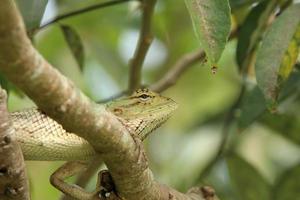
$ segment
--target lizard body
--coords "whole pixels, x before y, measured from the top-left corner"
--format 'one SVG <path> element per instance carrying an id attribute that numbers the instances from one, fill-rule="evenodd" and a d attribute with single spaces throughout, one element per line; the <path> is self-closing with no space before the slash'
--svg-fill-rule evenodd
<path id="1" fill-rule="evenodd" d="M 96 154 L 92 147 L 87 141 L 73 133 L 70 133 L 63 129 L 63 127 L 40 110 L 36 109 L 29 109 L 11 113 L 11 119 L 16 130 L 14 135 L 21 147 L 26 160 L 89 160 Z M 106 109 L 114 114 L 122 124 L 126 127 L 130 134 L 138 136 L 142 140 L 151 132 L 158 127 L 169 118 L 172 112 L 177 108 L 177 104 L 172 99 L 162 96 L 147 89 L 136 90 L 131 96 L 117 99 L 105 104 Z"/>

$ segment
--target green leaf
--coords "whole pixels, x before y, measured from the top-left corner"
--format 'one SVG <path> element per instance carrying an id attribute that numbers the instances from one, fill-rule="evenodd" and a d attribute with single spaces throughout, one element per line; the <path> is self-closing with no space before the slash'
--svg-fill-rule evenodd
<path id="1" fill-rule="evenodd" d="M 27 30 L 30 31 L 31 31 L 39 27 L 45 10 L 48 0 L 16 0 L 18 6 L 20 10 L 26 25 Z"/>
<path id="2" fill-rule="evenodd" d="M 260 120 L 263 124 L 267 126 L 273 130 L 277 133 L 288 139 L 292 142 L 297 144 L 300 145 L 300 117 L 295 115 L 287 114 L 275 114 L 265 113 Z"/>
<path id="3" fill-rule="evenodd" d="M 66 41 L 75 59 L 81 70 L 83 70 L 84 62 L 84 49 L 82 41 L 79 35 L 76 31 L 76 30 L 69 26 L 65 25 L 62 25 L 60 26 L 62 30 Z"/>
<path id="4" fill-rule="evenodd" d="M 240 29 L 238 37 L 237 54 L 237 62 L 241 71 L 247 71 L 247 67 L 250 65 L 252 58 L 252 54 L 256 48 L 261 37 L 264 32 L 267 23 L 270 16 L 275 10 L 277 4 L 277 0 L 272 0 L 270 1 L 265 1 L 261 3 L 254 7 L 248 15 L 245 21 L 242 25 Z"/>
<path id="5" fill-rule="evenodd" d="M 265 103 L 264 97 L 260 89 L 256 86 L 251 89 L 247 90 L 243 96 L 242 102 L 241 103 L 240 114 L 237 119 L 239 129 L 242 131 L 250 125 L 262 115 L 266 110 L 267 109 Z M 300 88 L 300 73 L 298 72 L 294 72 L 289 78 L 283 86 L 281 91 L 280 92 L 279 97 L 279 101 L 282 102 L 283 101 L 292 94 L 299 92 Z"/>
<path id="6" fill-rule="evenodd" d="M 228 0 L 185 0 L 188 9 L 192 19 L 195 32 L 201 44 L 201 48 L 203 48 L 207 56 L 209 64 L 212 66 L 216 66 L 217 63 L 220 58 L 223 51 L 225 47 L 230 31 L 231 26 L 230 9 L 229 5 Z"/>
<path id="7" fill-rule="evenodd" d="M 286 171 L 276 182 L 272 192 L 272 200 L 299 200 L 300 198 L 300 164 L 298 164 L 298 165 Z"/>
<path id="8" fill-rule="evenodd" d="M 265 101 L 263 95 L 260 90 L 256 85 L 255 87 L 246 91 L 243 98 L 241 105 L 241 110 L 240 115 L 237 120 L 238 122 L 238 126 L 241 131 L 248 127 L 251 124 L 266 110 Z"/>
<path id="9" fill-rule="evenodd" d="M 270 192 L 270 186 L 269 184 L 264 178 L 251 164 L 247 162 L 242 158 L 236 155 L 231 155 L 226 158 L 226 159 L 231 180 L 233 186 L 237 193 L 239 197 L 239 199 L 246 200 L 269 200 Z"/>
<path id="10" fill-rule="evenodd" d="M 284 77 L 284 81 L 287 77 L 280 75 L 280 68 L 284 67 L 285 68 L 291 68 L 291 66 L 288 66 L 295 62 L 288 62 L 285 57 L 295 53 L 297 51 L 292 51 L 289 47 L 297 30 L 297 28 L 300 22 L 300 4 L 294 4 L 285 10 L 275 21 L 270 28 L 263 40 L 261 46 L 258 51 L 257 55 L 256 66 L 256 76 L 257 82 L 259 87 L 262 91 L 266 100 L 267 107 L 271 110 L 276 110 L 279 91 L 283 82 L 282 77 Z"/>

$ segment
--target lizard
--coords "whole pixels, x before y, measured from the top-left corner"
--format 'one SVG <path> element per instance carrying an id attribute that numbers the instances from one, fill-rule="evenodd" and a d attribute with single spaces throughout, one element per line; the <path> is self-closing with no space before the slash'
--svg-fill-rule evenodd
<path id="1" fill-rule="evenodd" d="M 23 110 L 14 112 L 10 114 L 14 129 L 16 130 L 14 136 L 20 145 L 26 161 L 27 160 L 44 160 L 48 161 L 55 160 L 89 160 L 96 154 L 92 147 L 87 141 L 73 133 L 69 133 L 63 129 L 63 127 L 54 120 L 49 117 L 41 110 L 33 108 Z M 120 122 L 124 125 L 131 135 L 134 135 L 143 140 L 147 137 L 147 135 L 157 128 L 169 118 L 171 114 L 177 107 L 177 103 L 171 99 L 160 95 L 147 89 L 139 89 L 129 96 L 113 100 L 105 104 L 106 109 L 114 114 Z"/>
<path id="2" fill-rule="evenodd" d="M 74 188 L 61 181 L 60 180 L 72 175 L 77 172 L 82 168 L 86 161 L 93 159 L 96 153 L 91 145 L 87 141 L 73 133 L 68 132 L 58 123 L 49 117 L 42 111 L 36 108 L 32 108 L 19 111 L 11 112 L 10 116 L 15 132 L 13 136 L 17 141 L 20 144 L 25 160 L 38 160 L 51 161 L 55 160 L 74 161 L 66 164 L 55 172 L 50 179 L 52 184 L 60 190 L 66 193 L 74 194 Z M 170 98 L 163 96 L 148 89 L 139 89 L 129 96 L 116 99 L 104 104 L 105 108 L 110 112 L 112 112 L 133 137 L 137 137 L 142 141 L 154 130 L 166 121 L 177 108 L 178 104 Z M 82 196 L 78 199 L 84 199 L 85 192 L 79 192 Z M 86 199 L 90 199 L 89 192 Z M 66 168 L 74 170 L 67 170 Z"/>

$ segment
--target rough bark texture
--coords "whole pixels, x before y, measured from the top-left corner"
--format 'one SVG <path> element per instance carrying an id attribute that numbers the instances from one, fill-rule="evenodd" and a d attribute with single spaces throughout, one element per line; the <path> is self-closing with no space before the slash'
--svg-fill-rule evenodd
<path id="1" fill-rule="evenodd" d="M 121 196 L 128 200 L 160 200 L 179 199 L 202 200 L 203 196 L 201 191 L 196 195 L 196 193 L 186 195 L 178 192 L 168 187 L 163 187 L 154 181 L 152 172 L 148 167 L 147 160 L 140 140 L 132 138 L 127 131 L 113 115 L 105 110 L 103 106 L 97 105 L 91 101 L 74 86 L 74 84 L 52 67 L 33 47 L 30 41 L 27 37 L 23 22 L 13 0 L 2 0 L 0 6 L 0 69 L 6 77 L 20 88 L 44 111 L 51 117 L 62 125 L 68 131 L 70 131 L 84 138 L 91 143 L 97 152 L 101 155 L 111 174 L 115 183 L 117 190 Z"/>
<path id="2" fill-rule="evenodd" d="M 25 166 L 23 156 L 21 150 L 19 146 L 16 142 L 11 136 L 14 130 L 9 119 L 9 114 L 7 110 L 6 101 L 6 92 L 0 88 L 0 149 L 0 200 L 29 200 L 29 196 L 28 183 L 25 170 Z"/>

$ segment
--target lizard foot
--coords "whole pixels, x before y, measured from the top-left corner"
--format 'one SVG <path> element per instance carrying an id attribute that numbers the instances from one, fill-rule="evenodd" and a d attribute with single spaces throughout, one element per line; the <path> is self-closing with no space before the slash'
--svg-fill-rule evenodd
<path id="1" fill-rule="evenodd" d="M 82 188 L 74 184 L 70 184 L 64 181 L 66 179 L 82 171 L 87 168 L 88 164 L 87 162 L 77 161 L 72 161 L 66 163 L 59 168 L 51 175 L 50 180 L 51 184 L 66 195 L 72 198 L 80 200 L 125 200 L 118 196 L 111 176 L 108 170 L 103 170 L 98 173 L 98 180 L 96 188 L 93 192 L 87 192 Z"/>

